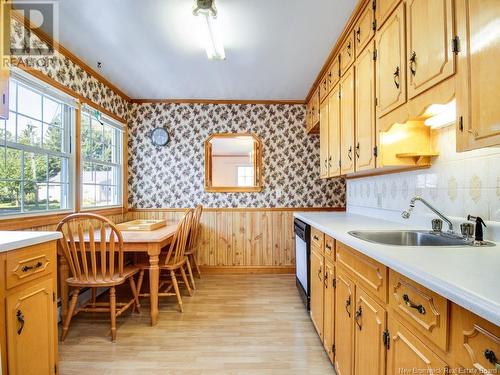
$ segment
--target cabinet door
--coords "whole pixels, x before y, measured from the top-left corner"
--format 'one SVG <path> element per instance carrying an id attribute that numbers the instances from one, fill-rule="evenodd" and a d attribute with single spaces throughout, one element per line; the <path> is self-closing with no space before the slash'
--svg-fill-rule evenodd
<path id="1" fill-rule="evenodd" d="M 406 102 L 406 78 L 405 49 L 405 24 L 404 3 L 402 3 L 386 22 L 377 35 L 377 63 L 376 74 L 377 78 L 376 82 L 378 103 L 377 108 L 377 115 L 381 117 Z"/>
<path id="2" fill-rule="evenodd" d="M 355 111 L 354 84 L 355 86 L 354 77 L 354 70 L 352 67 L 342 78 L 340 83 L 341 97 L 341 174 L 354 173 L 354 129 L 355 125 L 354 121 Z"/>
<path id="3" fill-rule="evenodd" d="M 375 32 L 374 27 L 374 14 L 373 5 L 371 2 L 367 4 L 355 26 L 355 35 L 356 57 L 360 57 L 359 56 L 365 47 L 373 37 Z"/>
<path id="4" fill-rule="evenodd" d="M 320 173 L 320 178 L 327 178 L 329 170 L 328 168 L 329 146 L 329 111 L 328 100 L 326 100 L 321 104 L 320 111 Z"/>
<path id="5" fill-rule="evenodd" d="M 312 109 L 311 101 L 309 101 L 306 106 L 306 131 L 309 131 L 312 127 L 312 114 L 311 107 Z"/>
<path id="6" fill-rule="evenodd" d="M 354 36 L 354 32 L 350 32 L 347 38 L 343 44 L 340 50 L 340 71 L 342 76 L 348 71 L 354 61 L 355 57 Z"/>
<path id="7" fill-rule="evenodd" d="M 376 375 L 383 375 L 385 372 L 385 349 L 382 338 L 386 325 L 386 313 L 384 309 L 370 297 L 361 288 L 357 288 L 356 295 L 356 309 L 354 314 L 355 348 L 355 362 L 354 366 L 355 370 L 355 374 L 363 375 L 367 374 Z"/>
<path id="8" fill-rule="evenodd" d="M 408 97 L 412 98 L 455 73 L 454 55 L 452 46 L 453 28 L 452 0 L 410 0 L 406 2 L 407 42 L 407 57 Z"/>
<path id="9" fill-rule="evenodd" d="M 376 7 L 375 14 L 377 23 L 377 27 L 380 28 L 384 23 L 391 13 L 399 3 L 402 0 L 375 0 L 376 2 Z"/>
<path id="10" fill-rule="evenodd" d="M 356 127 L 355 131 L 356 143 L 356 166 L 356 171 L 361 171 L 375 168 L 375 162 L 374 149 L 376 140 L 375 109 L 375 62 L 373 58 L 374 50 L 374 43 L 372 42 L 366 48 L 356 61 L 356 81 L 355 94 L 356 98 L 355 103 L 356 110 L 355 119 Z"/>
<path id="11" fill-rule="evenodd" d="M 320 102 L 322 102 L 327 98 L 329 90 L 329 82 L 328 71 L 322 78 L 320 83 L 319 90 Z"/>
<path id="12" fill-rule="evenodd" d="M 498 21 L 500 17 L 500 2 L 496 0 L 456 0 L 457 29 L 460 40 L 460 51 L 458 55 L 456 99 L 457 97 L 457 151 L 463 151 L 500 145 L 500 108 L 497 91 L 500 86 L 500 74 L 498 66 L 500 59 L 500 37 L 498 33 Z"/>
<path id="13" fill-rule="evenodd" d="M 338 375 L 349 375 L 353 374 L 354 355 L 354 322 L 353 317 L 355 309 L 355 284 L 348 278 L 346 274 L 338 270 L 337 275 L 335 299 L 335 343 L 336 347 L 335 360 L 335 368 Z"/>
<path id="14" fill-rule="evenodd" d="M 332 90 L 337 83 L 339 82 L 340 76 L 340 71 L 339 56 L 336 56 L 333 60 L 329 68 L 328 74 L 329 84 L 329 90 Z"/>
<path id="15" fill-rule="evenodd" d="M 390 340 L 387 352 L 387 375 L 399 375 L 405 373 L 412 374 L 416 373 L 421 374 L 435 375 L 440 374 L 449 374 L 447 364 L 417 338 L 404 326 L 392 316 L 389 320 L 388 329 Z"/>
<path id="16" fill-rule="evenodd" d="M 324 286 L 324 339 L 323 341 L 324 347 L 332 363 L 334 362 L 334 355 L 333 348 L 334 342 L 335 302 L 335 291 L 334 286 L 336 282 L 335 279 L 335 269 L 333 261 L 330 259 L 325 259 Z"/>
<path id="17" fill-rule="evenodd" d="M 340 96 L 339 85 L 337 84 L 330 93 L 329 100 L 329 140 L 328 144 L 329 150 L 329 177 L 339 176 L 341 174 L 340 167 L 340 146 L 341 142 L 340 115 Z"/>
<path id="18" fill-rule="evenodd" d="M 324 292 L 323 288 L 324 266 L 323 256 L 319 252 L 319 250 L 312 249 L 311 254 L 311 276 L 310 274 L 311 280 L 310 313 L 311 319 L 322 341 L 323 341 L 323 308 L 324 310 L 323 302 L 324 298 L 323 294 Z"/>
<path id="19" fill-rule="evenodd" d="M 48 279 L 33 286 L 26 288 L 7 296 L 6 311 L 7 330 L 8 366 L 10 375 L 26 375 L 51 374 L 55 373 L 55 331 L 56 317 L 54 313 L 53 286 L 53 280 Z"/>

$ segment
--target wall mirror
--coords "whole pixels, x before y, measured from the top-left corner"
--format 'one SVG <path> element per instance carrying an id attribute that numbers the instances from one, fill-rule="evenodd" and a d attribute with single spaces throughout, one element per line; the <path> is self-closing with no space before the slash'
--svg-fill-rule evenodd
<path id="1" fill-rule="evenodd" d="M 211 192 L 252 192 L 261 191 L 262 187 L 261 167 L 262 153 L 262 147 L 260 139 L 252 134 L 225 134 L 215 134 L 209 137 L 205 142 L 205 190 Z"/>

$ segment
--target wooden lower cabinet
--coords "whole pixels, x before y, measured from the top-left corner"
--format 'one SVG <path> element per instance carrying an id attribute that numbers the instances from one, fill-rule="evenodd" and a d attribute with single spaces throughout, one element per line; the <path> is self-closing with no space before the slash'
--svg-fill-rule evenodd
<path id="1" fill-rule="evenodd" d="M 311 269 L 310 306 L 310 313 L 311 319 L 321 339 L 323 339 L 323 318 L 324 308 L 323 285 L 324 263 L 323 256 L 319 249 L 315 247 L 312 247 L 311 254 L 311 261 L 310 265 Z"/>
<path id="2" fill-rule="evenodd" d="M 336 279 L 335 331 L 335 368 L 338 375 L 348 375 L 353 374 L 354 352 L 354 331 L 355 293 L 355 283 L 349 278 L 345 272 L 338 270 Z"/>
<path id="3" fill-rule="evenodd" d="M 313 228 L 311 237 L 315 236 L 311 260 L 311 318 L 338 375 L 461 374 L 500 374 L 500 327 L 483 319 L 432 291 L 352 248 Z M 333 256 L 324 250 L 333 243 L 335 248 Z"/>
<path id="4" fill-rule="evenodd" d="M 332 364 L 334 360 L 334 347 L 335 339 L 334 335 L 335 313 L 335 288 L 336 284 L 335 273 L 335 266 L 333 261 L 325 256 L 324 279 L 324 303 L 323 326 L 323 345 Z"/>
<path id="5" fill-rule="evenodd" d="M 391 318 L 388 325 L 388 332 L 389 338 L 387 354 L 387 375 L 414 374 L 447 374 L 447 364 L 434 352 L 425 345 L 401 323 L 397 319 Z"/>
<path id="6" fill-rule="evenodd" d="M 56 241 L 27 247 L 22 249 L 0 254 L 0 269 L 1 277 L 13 281 L 0 287 L 0 296 L 4 310 L 0 308 L 0 314 L 5 324 L 5 330 L 0 330 L 0 341 L 2 360 L 2 370 L 4 375 L 22 375 L 57 374 L 57 330 L 56 287 L 56 274 L 53 270 L 56 257 Z M 46 261 L 45 267 L 29 266 L 35 257 L 41 254 Z"/>
<path id="7" fill-rule="evenodd" d="M 354 368 L 354 374 L 361 375 L 367 374 L 382 375 L 385 373 L 385 347 L 382 339 L 386 325 L 386 310 L 360 288 L 356 287 L 356 309 L 354 315 L 354 322 L 355 340 L 354 351 L 355 355 Z"/>

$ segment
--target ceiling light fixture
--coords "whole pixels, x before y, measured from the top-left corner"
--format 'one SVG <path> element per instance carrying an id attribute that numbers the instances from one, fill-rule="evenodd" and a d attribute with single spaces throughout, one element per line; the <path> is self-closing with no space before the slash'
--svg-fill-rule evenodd
<path id="1" fill-rule="evenodd" d="M 193 15 L 197 16 L 202 24 L 202 28 L 204 36 L 206 53 L 209 59 L 218 60 L 224 60 L 226 56 L 223 45 L 217 25 L 216 19 L 217 15 L 217 10 L 215 6 L 214 0 L 195 0 L 195 4 L 193 10 Z"/>

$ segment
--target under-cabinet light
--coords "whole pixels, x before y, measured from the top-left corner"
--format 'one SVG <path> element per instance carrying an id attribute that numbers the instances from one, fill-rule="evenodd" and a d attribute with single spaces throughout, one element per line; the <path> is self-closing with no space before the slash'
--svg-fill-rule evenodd
<path id="1" fill-rule="evenodd" d="M 425 114 L 430 117 L 425 120 L 424 123 L 425 125 L 430 127 L 433 129 L 441 128 L 453 124 L 456 120 L 456 100 L 454 99 L 446 104 L 433 104 L 427 109 Z"/>

